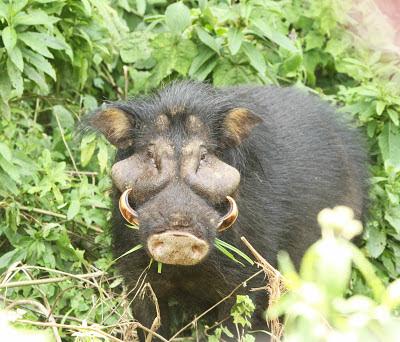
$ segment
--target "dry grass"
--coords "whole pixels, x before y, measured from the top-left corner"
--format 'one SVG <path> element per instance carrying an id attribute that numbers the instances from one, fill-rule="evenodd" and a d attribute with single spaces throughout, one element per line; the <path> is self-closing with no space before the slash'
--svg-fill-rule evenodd
<path id="1" fill-rule="evenodd" d="M 134 300 L 139 296 L 149 296 L 156 309 L 156 316 L 151 327 L 146 327 L 132 318 L 129 308 L 130 304 L 127 291 L 117 292 L 109 286 L 115 279 L 115 277 L 108 277 L 105 273 L 93 268 L 84 274 L 73 274 L 43 267 L 23 265 L 19 263 L 12 265 L 0 278 L 0 302 L 6 310 L 21 308 L 34 314 L 39 319 L 35 320 L 20 319 L 16 321 L 23 324 L 50 328 L 57 342 L 61 342 L 61 336 L 70 336 L 101 337 L 110 341 L 126 342 L 137 341 L 137 330 L 142 328 L 147 334 L 146 342 L 150 342 L 155 337 L 164 342 L 182 340 L 182 334 L 189 329 L 194 328 L 202 317 L 230 298 L 251 279 L 264 272 L 266 276 L 267 282 L 264 288 L 268 293 L 268 305 L 271 305 L 277 301 L 284 291 L 281 274 L 269 264 L 251 245 L 243 236 L 242 240 L 252 253 L 257 263 L 261 269 L 239 284 L 228 294 L 217 303 L 199 315 L 188 324 L 179 329 L 176 334 L 169 339 L 164 338 L 156 332 L 161 323 L 160 313 L 157 298 L 149 283 L 146 281 L 147 269 L 142 273 L 136 285 L 130 292 L 135 294 L 130 297 Z M 108 308 L 101 322 L 91 322 L 79 317 L 73 317 L 69 315 L 56 315 L 57 309 L 57 303 L 61 302 L 65 291 L 60 291 L 52 308 L 46 295 L 40 288 L 44 284 L 67 282 L 72 282 L 73 286 L 94 289 L 98 296 L 91 310 L 101 310 Z M 41 296 L 30 299 L 11 299 L 10 290 L 19 287 L 34 287 Z M 271 332 L 272 341 L 280 341 L 283 330 L 282 324 L 277 320 L 270 320 L 266 322 Z M 111 314 L 118 319 L 112 326 L 105 323 Z M 43 277 L 36 280 L 32 273 L 38 274 L 37 270 Z M 111 301 L 117 304 L 111 310 L 108 306 Z M 23 279 L 15 282 L 14 278 Z M 224 322 L 219 322 L 215 327 Z M 48 275 L 43 278 L 44 273 Z"/>

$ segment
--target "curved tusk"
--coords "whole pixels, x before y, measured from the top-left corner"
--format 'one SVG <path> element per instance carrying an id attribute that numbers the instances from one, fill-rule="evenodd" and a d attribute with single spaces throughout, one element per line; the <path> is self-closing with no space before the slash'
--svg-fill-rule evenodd
<path id="1" fill-rule="evenodd" d="M 122 215 L 126 221 L 133 225 L 139 226 L 138 213 L 130 206 L 129 201 L 129 194 L 132 190 L 131 187 L 123 192 L 119 200 L 119 209 Z"/>
<path id="2" fill-rule="evenodd" d="M 220 232 L 224 231 L 233 225 L 237 218 L 239 213 L 237 205 L 235 201 L 232 197 L 228 196 L 226 197 L 230 204 L 230 208 L 227 214 L 223 216 L 219 222 L 217 229 Z"/>

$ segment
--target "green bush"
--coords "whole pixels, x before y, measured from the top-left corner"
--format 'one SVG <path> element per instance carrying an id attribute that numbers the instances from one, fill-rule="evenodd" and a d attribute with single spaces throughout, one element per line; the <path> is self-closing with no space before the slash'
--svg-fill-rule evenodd
<path id="1" fill-rule="evenodd" d="M 118 290 L 121 283 L 106 266 L 111 264 L 108 195 L 111 185 L 107 175 L 113 152 L 102 140 L 88 134 L 81 141 L 76 133 L 82 116 L 107 100 L 123 99 L 141 93 L 145 93 L 174 79 L 185 78 L 208 81 L 217 86 L 245 83 L 295 85 L 310 88 L 351 115 L 367 135 L 371 160 L 371 213 L 363 235 L 362 251 L 374 264 L 378 276 L 386 284 L 398 277 L 400 269 L 400 137 L 399 124 L 400 102 L 400 76 L 398 58 L 394 53 L 372 50 L 348 28 L 349 19 L 346 15 L 349 4 L 342 0 L 301 0 L 193 1 L 178 2 L 162 0 L 3 0 L 0 4 L 0 213 L 0 272 L 9 271 L 3 275 L 2 281 L 14 281 L 54 276 L 53 269 L 75 274 L 104 270 L 109 272 L 110 280 L 97 286 L 77 286 L 73 280 L 37 286 L 14 287 L 7 290 L 6 296 L 11 300 L 34 298 L 47 302 L 55 316 L 73 317 L 104 325 L 115 325 L 124 311 L 118 296 L 108 298 L 104 291 Z M 356 269 L 351 276 L 349 292 L 371 295 L 370 289 Z M 28 272 L 21 264 L 35 265 Z"/>

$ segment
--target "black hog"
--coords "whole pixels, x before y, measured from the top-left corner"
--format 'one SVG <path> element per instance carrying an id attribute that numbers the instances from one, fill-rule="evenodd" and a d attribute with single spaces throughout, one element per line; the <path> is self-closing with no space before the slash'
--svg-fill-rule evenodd
<path id="1" fill-rule="evenodd" d="M 150 96 L 107 105 L 90 117 L 90 124 L 103 134 L 118 150 L 112 170 L 114 189 L 113 235 L 115 257 L 119 256 L 141 242 L 144 248 L 120 259 L 118 266 L 129 288 L 134 288 L 145 269 L 147 279 L 157 296 L 161 314 L 161 334 L 171 337 L 172 316 L 183 325 L 223 298 L 237 285 L 256 271 L 256 267 L 239 265 L 219 252 L 214 245 L 216 237 L 244 250 L 239 238 L 244 235 L 264 257 L 275 266 L 278 250 L 286 250 L 297 265 L 307 247 L 319 238 L 320 231 L 315 217 L 322 208 L 345 204 L 354 210 L 356 217 L 361 218 L 365 210 L 367 185 L 366 158 L 358 132 L 340 121 L 333 108 L 314 96 L 293 88 L 247 86 L 218 89 L 206 84 L 191 82 L 176 82 Z M 149 328 L 155 316 L 154 304 L 146 298 L 135 298 L 132 305 L 134 316 Z M 251 295 L 257 304 L 257 312 L 253 320 L 253 328 L 265 328 L 261 318 L 266 302 L 266 293 L 253 291 Z M 220 305 L 207 316 L 209 323 L 226 319 L 232 304 L 232 299 Z M 252 280 L 247 287 L 264 285 L 265 281 L 261 275 Z M 155 265 L 148 267 L 151 258 L 164 264 L 159 274 Z M 139 225 L 139 230 L 128 229 L 124 217 L 130 222 Z"/>

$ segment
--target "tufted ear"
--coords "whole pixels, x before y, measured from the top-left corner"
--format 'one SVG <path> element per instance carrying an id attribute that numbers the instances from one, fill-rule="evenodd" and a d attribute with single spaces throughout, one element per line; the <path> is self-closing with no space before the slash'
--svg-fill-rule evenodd
<path id="1" fill-rule="evenodd" d="M 251 132 L 254 127 L 262 122 L 262 119 L 249 110 L 245 108 L 235 108 L 230 110 L 226 116 L 223 123 L 224 133 L 225 136 L 229 145 L 234 146 L 238 145 L 245 139 L 249 136 Z"/>
<path id="2" fill-rule="evenodd" d="M 121 109 L 116 107 L 111 106 L 105 108 L 98 111 L 89 118 L 89 124 L 103 134 L 111 144 L 115 145 L 118 148 L 125 148 L 129 147 L 132 143 L 132 129 L 134 126 L 134 120 L 133 116 Z"/>

